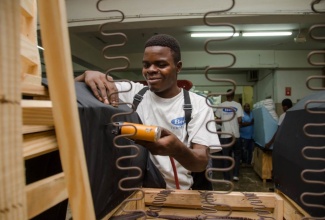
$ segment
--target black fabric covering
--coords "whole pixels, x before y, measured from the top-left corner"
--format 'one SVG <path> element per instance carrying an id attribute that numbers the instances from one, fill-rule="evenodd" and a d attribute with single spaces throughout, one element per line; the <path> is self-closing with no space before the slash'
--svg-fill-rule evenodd
<path id="1" fill-rule="evenodd" d="M 125 188 L 142 187 L 143 176 L 134 180 L 124 181 L 121 179 L 129 177 L 134 177 L 139 175 L 139 171 L 131 167 L 135 166 L 140 168 L 144 173 L 148 158 L 148 153 L 143 147 L 139 146 L 140 150 L 139 155 L 131 159 L 124 159 L 119 162 L 119 165 L 128 169 L 124 170 L 117 169 L 116 160 L 124 156 L 136 155 L 137 152 L 135 148 L 124 146 L 133 144 L 132 141 L 122 138 L 116 139 L 116 144 L 124 147 L 118 148 L 113 145 L 113 139 L 117 136 L 111 132 L 117 128 L 111 122 L 111 117 L 117 113 L 126 113 L 131 112 L 129 107 L 125 105 L 121 105 L 117 108 L 102 103 L 97 100 L 85 84 L 76 82 L 76 92 L 78 104 L 79 114 L 87 163 L 90 182 L 95 211 L 97 219 L 101 219 L 119 204 L 123 202 L 133 191 L 121 191 L 118 186 L 119 181 L 122 181 L 122 186 Z M 137 114 L 126 114 L 113 119 L 115 121 L 125 121 L 139 123 L 139 119 Z"/>
<path id="2" fill-rule="evenodd" d="M 304 176 L 307 180 L 320 181 L 324 184 L 308 183 L 304 182 L 301 178 L 302 171 L 310 169 L 321 171 L 325 166 L 325 162 L 320 160 L 314 160 L 303 158 L 302 149 L 308 146 L 323 147 L 325 142 L 324 138 L 318 137 L 309 137 L 304 134 L 303 128 L 306 123 L 323 123 L 323 126 L 316 127 L 314 126 L 307 128 L 308 133 L 312 134 L 325 135 L 325 118 L 324 114 L 313 114 L 309 113 L 304 109 L 306 101 L 311 100 L 325 100 L 325 92 L 318 92 L 303 99 L 290 109 L 287 112 L 284 120 L 278 131 L 274 144 L 273 154 L 273 171 L 275 186 L 278 189 L 294 201 L 312 216 L 319 217 L 325 217 L 325 209 L 312 207 L 303 204 L 300 200 L 300 195 L 306 192 L 324 193 L 324 189 L 325 175 L 324 171 L 316 173 L 308 173 Z M 305 197 L 305 202 L 312 204 L 316 204 L 324 206 L 325 202 L 325 196 L 323 194 L 319 196 L 309 196 Z M 319 150 L 308 150 L 304 152 L 308 157 L 317 158 L 325 158 L 325 150 L 317 149 Z M 325 111 L 325 103 L 316 103 L 312 105 L 308 105 L 311 110 L 318 111 Z"/>
<path id="3" fill-rule="evenodd" d="M 136 123 L 141 123 L 141 121 L 136 113 L 131 114 L 131 109 L 126 105 L 121 105 L 117 108 L 99 102 L 93 95 L 91 91 L 84 83 L 76 82 L 75 84 L 79 115 L 89 179 L 96 217 L 96 219 L 101 219 L 126 199 L 130 195 L 135 191 L 130 188 L 146 187 L 159 188 L 166 188 L 166 183 L 158 170 L 149 158 L 147 150 L 138 144 L 139 151 L 130 145 L 135 145 L 133 141 L 123 138 L 116 139 L 116 144 L 122 147 L 115 147 L 113 142 L 116 135 L 113 131 L 117 129 L 111 122 L 113 115 L 117 113 L 122 115 L 113 118 L 114 121 L 126 121 Z M 32 161 L 28 161 L 27 168 L 28 179 L 32 181 L 52 174 L 53 167 L 56 168 L 55 173 L 62 172 L 60 158 L 57 151 L 54 156 L 47 156 Z M 52 219 L 51 216 L 55 216 L 54 219 L 60 219 L 64 220 L 67 206 L 67 200 L 61 203 L 50 212 L 45 213 L 37 219 Z M 120 160 L 118 164 L 122 169 L 117 168 L 116 163 L 117 159 L 125 156 L 132 157 Z M 43 86 L 48 86 L 47 79 L 42 79 Z M 119 181 L 125 190 L 119 190 Z M 124 180 L 129 177 L 137 177 L 132 180 Z M 138 169 L 142 170 L 142 176 L 140 176 Z M 43 168 L 35 171 L 35 167 Z M 44 166 L 44 164 L 49 164 L 52 166 Z M 40 171 L 42 175 L 38 178 Z"/>

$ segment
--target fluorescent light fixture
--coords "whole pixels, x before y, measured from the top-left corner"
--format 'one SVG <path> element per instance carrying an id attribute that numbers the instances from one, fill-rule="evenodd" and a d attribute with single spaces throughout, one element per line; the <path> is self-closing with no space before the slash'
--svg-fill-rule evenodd
<path id="1" fill-rule="evenodd" d="M 236 37 L 240 36 L 249 37 L 262 36 L 260 37 L 267 36 L 288 36 L 292 35 L 292 32 L 290 31 L 271 31 L 273 32 L 267 31 L 263 31 L 265 32 L 248 32 L 234 33 L 234 34 L 231 32 L 201 32 L 191 33 L 191 37 L 229 37 L 231 36 Z"/>
<path id="2" fill-rule="evenodd" d="M 235 37 L 239 36 L 239 33 L 225 32 L 211 32 L 201 33 L 197 32 L 199 33 L 191 33 L 191 37 L 228 37 L 232 36 Z"/>
<path id="3" fill-rule="evenodd" d="M 292 32 L 288 31 L 278 31 L 274 32 L 244 32 L 243 31 L 242 36 L 246 37 L 263 36 L 288 36 L 292 35 Z"/>

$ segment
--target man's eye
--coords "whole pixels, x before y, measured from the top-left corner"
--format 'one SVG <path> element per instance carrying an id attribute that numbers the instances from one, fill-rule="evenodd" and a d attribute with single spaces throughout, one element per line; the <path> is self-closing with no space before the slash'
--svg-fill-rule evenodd
<path id="1" fill-rule="evenodd" d="M 159 63 L 158 66 L 159 68 L 163 68 L 167 66 L 166 65 L 165 63 Z"/>
<path id="2" fill-rule="evenodd" d="M 149 64 L 147 63 L 143 63 L 143 68 L 148 68 L 149 66 Z"/>

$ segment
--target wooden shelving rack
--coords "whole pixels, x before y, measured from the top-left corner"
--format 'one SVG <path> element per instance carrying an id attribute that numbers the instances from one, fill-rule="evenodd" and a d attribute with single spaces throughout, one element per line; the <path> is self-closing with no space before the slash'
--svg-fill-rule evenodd
<path id="1" fill-rule="evenodd" d="M 69 202 L 74 218 L 91 220 L 95 218 L 83 147 L 73 80 L 73 76 L 64 0 L 20 0 L 2 0 L 0 4 L 0 121 L 1 128 L 0 135 L 0 220 L 11 220 L 30 219 L 69 197 Z M 24 161 L 59 149 L 63 172 L 30 184 L 26 185 L 25 176 Z M 39 16 L 46 67 L 46 71 L 49 82 L 49 90 L 41 85 L 41 73 L 40 58 L 37 46 L 37 16 Z M 32 97 L 32 99 L 24 99 L 25 96 Z"/>

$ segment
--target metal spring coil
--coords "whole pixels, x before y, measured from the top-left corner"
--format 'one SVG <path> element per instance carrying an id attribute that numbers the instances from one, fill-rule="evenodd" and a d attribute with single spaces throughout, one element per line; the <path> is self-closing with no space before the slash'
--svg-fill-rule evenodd
<path id="1" fill-rule="evenodd" d="M 242 192 L 242 193 L 250 203 L 253 207 L 253 209 L 257 214 L 260 218 L 258 219 L 272 219 L 276 220 L 274 218 L 270 216 L 268 216 L 272 214 L 272 213 L 266 209 L 265 205 L 263 205 L 261 200 L 255 195 L 257 194 L 252 193 L 248 193 Z"/>
<path id="2" fill-rule="evenodd" d="M 323 0 L 313 0 L 311 3 L 311 8 L 313 12 L 318 13 L 325 13 L 325 11 L 321 11 L 316 9 L 315 5 L 320 4 L 320 2 Z"/>
<path id="3" fill-rule="evenodd" d="M 213 155 L 209 153 L 210 160 L 214 160 L 213 159 L 229 163 L 229 167 L 219 168 L 211 167 L 206 170 L 206 177 L 211 183 L 215 183 L 224 185 L 227 189 L 224 191 L 218 191 L 208 192 L 200 191 L 201 201 L 202 213 L 208 217 L 227 217 L 231 215 L 232 211 L 231 206 L 224 204 L 219 204 L 214 202 L 213 195 L 216 194 L 226 194 L 231 192 L 234 188 L 234 184 L 230 181 L 213 178 L 213 174 L 217 172 L 229 172 L 233 170 L 235 163 L 234 159 L 232 157 L 228 156 Z M 236 60 L 236 56 L 232 53 L 228 51 L 224 51 L 212 50 L 208 47 L 214 42 L 219 42 L 231 39 L 233 36 L 221 38 L 215 39 L 209 39 L 205 41 L 204 47 L 205 51 L 210 54 L 214 55 L 225 56 L 229 56 L 233 59 L 230 64 L 222 66 L 210 66 L 205 69 L 205 78 L 213 82 L 220 83 L 230 83 L 233 87 L 232 89 L 234 93 L 236 89 L 236 82 L 230 79 L 217 79 L 209 77 L 209 72 L 213 70 L 223 70 L 231 67 L 235 64 Z M 204 23 L 208 26 L 217 27 L 227 27 L 231 29 L 234 35 L 236 31 L 235 28 L 232 24 L 226 23 L 215 23 L 210 21 L 209 18 L 210 15 L 216 14 L 229 11 L 235 6 L 235 0 L 231 0 L 231 4 L 228 8 L 212 11 L 205 13 L 203 19 Z M 228 95 L 232 93 L 212 93 L 208 94 L 206 98 L 206 102 L 209 107 L 217 109 L 222 107 L 215 106 L 210 104 L 211 103 L 207 100 L 211 97 L 222 95 Z M 221 145 L 222 148 L 228 148 L 233 146 L 236 140 L 233 134 L 224 132 L 214 132 L 219 135 L 225 134 L 229 135 L 233 138 L 230 143 Z M 228 120 L 221 120 L 217 119 L 209 122 L 208 123 L 218 123 L 234 119 L 236 115 L 236 111 L 232 108 L 228 108 L 233 112 L 233 116 Z M 222 216 L 217 215 L 217 207 L 227 207 L 228 213 Z M 206 128 L 211 132 L 208 128 L 208 124 L 207 123 Z M 209 173 L 212 173 L 211 178 Z"/>
<path id="4" fill-rule="evenodd" d="M 125 148 L 129 148 L 134 149 L 136 153 L 132 155 L 128 155 L 117 158 L 116 163 L 116 167 L 121 170 L 132 170 L 137 171 L 138 175 L 129 177 L 123 178 L 118 182 L 118 186 L 121 191 L 128 191 L 141 192 L 141 196 L 136 198 L 130 198 L 126 199 L 122 202 L 123 212 L 132 214 L 137 214 L 137 217 L 144 217 L 146 220 L 146 214 L 144 210 L 127 210 L 124 208 L 127 203 L 134 201 L 138 201 L 143 200 L 145 195 L 144 191 L 140 188 L 136 187 L 131 188 L 127 188 L 123 187 L 123 183 L 129 181 L 141 178 L 142 174 L 142 170 L 136 166 L 126 167 L 120 166 L 120 162 L 124 160 L 129 160 L 138 157 L 140 150 L 138 146 L 132 144 L 128 145 L 121 145 L 117 144 L 117 140 L 125 137 L 132 136 L 132 134 L 127 135 L 118 135 L 114 137 L 113 142 L 114 146 L 121 149 Z M 123 12 L 119 10 L 110 10 L 102 9 L 100 5 L 103 0 L 98 0 L 96 4 L 97 10 L 101 12 L 110 13 L 116 13 L 120 14 L 120 18 L 118 21 L 102 23 L 99 27 L 99 31 L 102 36 L 109 37 L 118 37 L 122 38 L 121 43 L 107 45 L 102 49 L 102 53 L 105 59 L 110 60 L 120 60 L 125 61 L 126 64 L 124 66 L 109 68 L 105 73 L 107 78 L 111 72 L 116 71 L 124 70 L 128 68 L 130 64 L 128 57 L 124 56 L 108 56 L 109 49 L 121 47 L 125 45 L 127 41 L 127 36 L 123 33 L 119 32 L 111 33 L 105 31 L 105 27 L 109 24 L 123 21 L 125 17 Z M 120 116 L 132 114 L 135 110 L 131 110 L 130 112 L 119 113 L 112 115 L 110 122 L 115 126 L 118 127 L 124 126 L 116 123 L 115 118 Z M 125 82 L 129 82 L 129 80 L 114 80 L 114 82 Z M 119 103 L 119 105 L 132 105 L 132 103 Z M 121 92 L 129 92 L 132 88 L 131 82 L 130 85 L 130 90 Z M 136 133 L 136 127 L 134 126 Z M 113 95 L 113 93 L 109 95 Z"/>
<path id="5" fill-rule="evenodd" d="M 229 217 L 232 213 L 232 208 L 231 206 L 226 204 L 216 203 L 214 197 L 215 192 L 201 191 L 199 191 L 201 200 L 202 208 L 202 214 L 206 216 L 208 220 L 209 219 L 212 219 Z M 217 214 L 218 210 L 217 207 L 223 207 L 223 210 L 225 210 L 224 207 L 227 207 L 228 213 L 227 213 L 224 215 L 219 215 Z"/>
<path id="6" fill-rule="evenodd" d="M 153 201 L 151 206 L 149 206 L 149 211 L 146 212 L 149 213 L 157 212 L 156 213 L 161 211 L 165 201 L 166 201 L 166 199 L 171 192 L 175 192 L 172 190 L 162 190 L 154 197 L 154 201 Z"/>
<path id="7" fill-rule="evenodd" d="M 300 201 L 306 206 L 325 210 L 325 205 L 308 202 L 307 203 L 306 198 L 318 198 L 316 197 L 325 198 L 325 192 L 321 192 L 317 193 L 313 192 L 305 192 L 300 195 Z M 312 157 L 308 156 L 308 152 L 320 152 L 325 150 L 325 146 L 304 146 L 301 151 L 302 155 L 305 160 L 325 162 L 325 158 L 317 157 Z M 325 186 L 325 181 L 321 181 L 309 179 L 307 177 L 308 174 L 316 173 L 317 174 L 322 174 L 325 172 L 325 168 L 321 169 L 304 169 L 301 173 L 301 177 L 302 181 L 306 183 L 313 184 L 321 185 Z M 302 129 L 306 137 L 313 138 L 325 138 L 325 134 L 315 134 L 308 132 L 308 128 L 318 128 L 325 127 L 325 123 L 306 123 Z M 317 110 L 312 110 L 310 106 L 314 103 L 325 103 L 325 100 L 310 100 L 305 103 L 305 111 L 311 114 L 319 114 L 321 118 L 325 116 L 325 111 Z M 314 35 L 314 30 L 321 28 L 325 28 L 325 24 L 318 24 L 310 27 L 309 31 L 308 31 L 310 38 L 316 41 L 325 41 L 325 36 L 318 36 Z M 308 54 L 307 60 L 311 65 L 325 67 L 325 62 L 315 62 L 311 60 L 314 55 L 325 54 L 325 50 L 316 50 L 318 51 L 313 51 Z M 319 91 L 321 90 L 325 90 L 325 87 L 319 87 L 311 86 L 311 81 L 316 79 L 320 80 L 324 80 L 325 76 L 311 76 L 306 79 L 306 86 L 311 90 Z M 307 220 L 312 220 L 310 219 L 318 220 L 325 219 L 325 216 L 319 217 L 312 216 L 301 218 Z M 321 1 L 313 1 L 311 5 L 313 12 L 320 13 L 314 9 L 314 5 Z"/>

